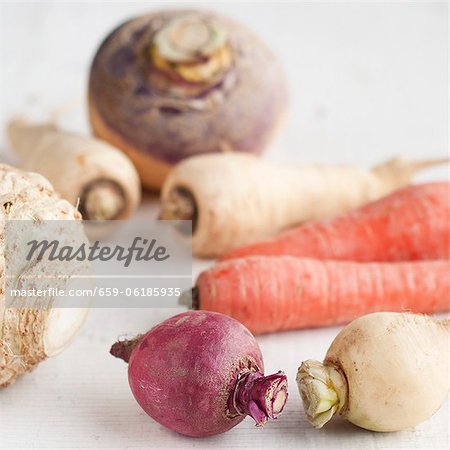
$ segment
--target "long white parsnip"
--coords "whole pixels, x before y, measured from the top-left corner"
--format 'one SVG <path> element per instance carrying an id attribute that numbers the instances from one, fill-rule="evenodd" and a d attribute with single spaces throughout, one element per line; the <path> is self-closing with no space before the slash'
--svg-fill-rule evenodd
<path id="1" fill-rule="evenodd" d="M 332 217 L 383 196 L 409 183 L 415 172 L 428 166 L 449 161 L 445 159 L 418 162 L 394 159 L 369 170 L 350 166 L 326 166 L 322 165 L 302 166 L 274 164 L 250 155 L 229 153 L 225 154 L 210 154 L 188 158 L 175 167 L 163 185 L 161 197 L 161 219 L 193 219 L 193 253 L 198 256 L 211 257 L 220 255 L 232 248 L 253 242 L 291 226 L 307 221 Z"/>
<path id="2" fill-rule="evenodd" d="M 97 139 L 59 130 L 53 123 L 34 124 L 24 119 L 16 119 L 11 121 L 8 127 L 8 133 L 11 144 L 19 156 L 23 169 L 40 173 L 50 181 L 57 192 L 74 205 L 79 201 L 79 207 L 84 219 L 91 220 L 126 219 L 132 214 L 140 202 L 141 190 L 138 174 L 130 160 L 121 152 L 109 144 Z"/>
<path id="3" fill-rule="evenodd" d="M 307 417 L 314 427 L 320 428 L 336 414 L 341 415 L 354 424 L 365 429 L 382 432 L 397 431 L 413 427 L 431 417 L 440 407 L 447 397 L 449 386 L 450 320 L 440 321 L 427 316 L 405 313 L 375 313 L 358 318 L 343 329 L 331 344 L 323 363 L 312 360 L 304 361 L 298 370 L 297 381 Z"/>
<path id="4" fill-rule="evenodd" d="M 47 220 L 81 220 L 81 215 L 71 204 L 57 195 L 48 181 L 39 174 L 19 170 L 0 163 L 0 324 L 0 388 L 9 385 L 26 372 L 31 370 L 44 359 L 60 352 L 67 346 L 82 324 L 88 312 L 87 308 L 41 308 L 7 307 L 5 300 L 5 255 L 6 237 L 5 228 L 7 220 L 30 220 L 36 222 Z M 25 243 L 17 242 L 18 247 Z"/>

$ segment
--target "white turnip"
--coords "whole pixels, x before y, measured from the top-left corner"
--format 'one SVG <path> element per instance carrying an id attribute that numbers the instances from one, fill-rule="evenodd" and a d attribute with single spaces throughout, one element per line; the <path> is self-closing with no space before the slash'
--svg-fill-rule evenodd
<path id="1" fill-rule="evenodd" d="M 131 341 L 120 341 L 112 346 L 111 353 L 129 363 L 128 372 L 130 387 L 137 401 L 147 414 L 164 426 L 185 435 L 201 437 L 222 433 L 237 425 L 249 414 L 259 427 L 265 424 L 268 418 L 276 419 L 281 413 L 287 399 L 287 378 L 282 372 L 267 376 L 263 375 L 264 368 L 262 356 L 256 340 L 246 328 L 234 319 L 218 313 L 190 311 L 174 316 L 155 327 L 146 334 Z"/>
<path id="2" fill-rule="evenodd" d="M 298 371 L 297 380 L 307 417 L 316 428 L 320 428 L 336 414 L 340 414 L 355 425 L 370 430 L 383 432 L 403 430 L 415 426 L 431 417 L 446 400 L 449 388 L 449 355 L 450 321 L 439 321 L 427 316 L 404 313 L 375 313 L 358 318 L 343 329 L 331 344 L 323 363 L 311 360 L 302 363 Z"/>

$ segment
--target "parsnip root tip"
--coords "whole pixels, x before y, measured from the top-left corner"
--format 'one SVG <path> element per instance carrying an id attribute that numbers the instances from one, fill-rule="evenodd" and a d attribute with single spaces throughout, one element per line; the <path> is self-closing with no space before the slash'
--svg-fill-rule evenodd
<path id="1" fill-rule="evenodd" d="M 412 177 L 419 171 L 440 165 L 447 164 L 450 162 L 450 157 L 443 157 L 437 158 L 412 160 L 406 158 L 396 157 L 373 168 L 373 172 L 387 179 L 392 178 L 397 179 L 396 183 L 401 182 L 402 184 L 406 184 L 410 182 Z"/>

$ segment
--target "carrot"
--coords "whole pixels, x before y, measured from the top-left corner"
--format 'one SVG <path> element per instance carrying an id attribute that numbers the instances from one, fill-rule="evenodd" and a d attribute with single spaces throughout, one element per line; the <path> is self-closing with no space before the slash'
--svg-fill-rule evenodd
<path id="1" fill-rule="evenodd" d="M 222 262 L 201 273 L 193 290 L 193 308 L 219 312 L 235 318 L 256 334 L 300 328 L 323 326 L 348 322 L 364 314 L 380 311 L 410 311 L 418 313 L 431 313 L 450 309 L 450 260 L 389 263 L 360 263 L 341 261 L 326 261 L 296 258 L 288 256 L 274 257 L 256 256 Z"/>
<path id="2" fill-rule="evenodd" d="M 296 226 L 307 221 L 328 219 L 352 210 L 410 184 L 412 177 L 420 170 L 441 163 L 448 163 L 448 158 L 424 161 L 411 161 L 395 159 L 368 170 L 353 166 L 319 165 L 285 165 L 275 164 L 247 154 L 227 153 L 200 155 L 185 159 L 172 170 L 165 182 L 161 194 L 161 219 L 192 220 L 192 250 L 194 255 L 205 257 L 219 256 L 235 248 L 265 239 L 289 227 Z"/>
<path id="3" fill-rule="evenodd" d="M 224 255 L 221 259 L 238 258 L 251 255 L 287 255 L 325 259 L 363 261 L 398 261 L 449 258 L 450 246 L 450 182 L 435 182 L 403 188 L 379 200 L 334 219 L 309 223 L 284 232 L 274 238 L 233 250 Z"/>

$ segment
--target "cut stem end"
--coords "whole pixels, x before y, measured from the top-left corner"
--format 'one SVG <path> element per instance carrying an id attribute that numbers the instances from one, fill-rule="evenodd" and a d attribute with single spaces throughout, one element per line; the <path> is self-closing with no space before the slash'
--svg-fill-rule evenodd
<path id="1" fill-rule="evenodd" d="M 347 383 L 343 375 L 333 367 L 313 360 L 309 360 L 302 363 L 297 374 L 297 381 L 299 390 L 302 400 L 306 415 L 310 423 L 316 428 L 320 428 L 332 418 L 334 414 L 341 412 L 346 400 L 347 394 Z"/>
<path id="2" fill-rule="evenodd" d="M 251 416 L 259 427 L 264 425 L 268 419 L 277 419 L 281 414 L 288 398 L 287 387 L 287 376 L 281 371 L 273 375 L 265 376 L 259 372 L 251 372 L 244 374 L 237 384 L 233 400 L 234 409 L 240 413 Z"/>
<path id="3" fill-rule="evenodd" d="M 115 182 L 110 180 L 95 180 L 84 189 L 80 199 L 80 211 L 84 220 L 111 220 L 118 219 L 125 209 L 126 203 L 125 195 L 121 186 Z"/>
<path id="4" fill-rule="evenodd" d="M 189 231 L 195 232 L 197 222 L 198 212 L 197 204 L 194 196 L 187 188 L 177 187 L 170 192 L 167 199 L 162 201 L 159 217 L 160 220 L 192 220 L 192 227 Z"/>
<path id="5" fill-rule="evenodd" d="M 174 74 L 190 83 L 213 83 L 218 81 L 231 65 L 232 61 L 231 51 L 227 43 L 227 34 L 225 29 L 219 24 L 206 17 L 199 15 L 186 15 L 172 20 L 160 29 L 155 35 L 150 54 L 154 65 L 161 71 Z"/>

